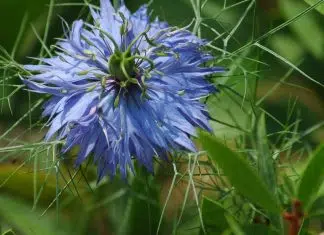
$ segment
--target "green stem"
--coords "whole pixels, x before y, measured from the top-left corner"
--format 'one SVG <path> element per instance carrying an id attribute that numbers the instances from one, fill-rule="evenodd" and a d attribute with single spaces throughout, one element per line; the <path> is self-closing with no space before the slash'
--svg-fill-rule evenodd
<path id="1" fill-rule="evenodd" d="M 113 0 L 113 5 L 116 11 L 117 10 L 118 10 L 120 6 L 120 0 Z"/>

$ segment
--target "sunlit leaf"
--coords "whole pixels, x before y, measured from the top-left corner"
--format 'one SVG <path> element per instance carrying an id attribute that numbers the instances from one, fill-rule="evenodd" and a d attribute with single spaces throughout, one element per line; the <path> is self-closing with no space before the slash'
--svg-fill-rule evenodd
<path id="1" fill-rule="evenodd" d="M 324 145 L 321 145 L 312 155 L 302 175 L 298 189 L 298 199 L 301 200 L 305 208 L 307 209 L 315 198 L 324 180 L 324 172 L 323 168 L 324 156 Z"/>

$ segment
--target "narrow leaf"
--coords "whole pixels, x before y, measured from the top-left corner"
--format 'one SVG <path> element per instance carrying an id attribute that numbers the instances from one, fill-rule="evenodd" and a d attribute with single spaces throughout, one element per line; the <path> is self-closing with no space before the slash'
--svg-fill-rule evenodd
<path id="1" fill-rule="evenodd" d="M 322 2 L 319 6 L 315 8 L 317 11 L 324 15 L 324 2 Z M 319 1 L 317 0 L 304 0 L 305 2 L 312 6 L 313 5 L 317 3 Z"/>
<path id="2" fill-rule="evenodd" d="M 237 190 L 243 195 L 250 199 L 252 202 L 257 204 L 270 212 L 276 213 L 280 213 L 280 208 L 277 200 L 274 195 L 270 193 L 266 186 L 254 170 L 242 157 L 235 153 L 217 140 L 216 138 L 208 133 L 204 132 L 200 132 L 199 135 L 201 143 L 203 147 L 208 153 L 213 162 L 218 164 L 223 170 L 225 174 L 230 181 Z"/>
<path id="3" fill-rule="evenodd" d="M 6 231 L 3 233 L 1 234 L 4 235 L 17 235 L 12 231 L 14 230 L 9 229 L 11 230 Z"/>
<path id="4" fill-rule="evenodd" d="M 245 235 L 245 234 L 241 227 L 236 220 L 232 217 L 228 215 L 225 215 L 225 217 L 234 235 Z"/>
<path id="5" fill-rule="evenodd" d="M 302 175 L 298 189 L 298 199 L 302 201 L 303 204 L 305 209 L 307 210 L 311 203 L 315 198 L 324 180 L 324 171 L 323 167 L 324 157 L 324 144 L 320 146 L 319 146 L 317 150 L 313 153 Z"/>
<path id="6" fill-rule="evenodd" d="M 258 170 L 260 177 L 266 185 L 271 192 L 275 192 L 277 183 L 276 178 L 276 174 L 273 161 L 272 154 L 269 147 L 266 130 L 266 125 L 265 114 L 263 111 L 259 117 L 258 116 L 257 123 L 257 127 L 255 127 L 255 138 L 257 154 L 258 158 L 257 162 Z"/>
<path id="7" fill-rule="evenodd" d="M 308 211 L 308 216 L 309 218 L 316 217 L 323 217 L 324 215 L 324 196 L 322 195 L 318 197 L 317 198 L 312 204 L 309 210 Z"/>

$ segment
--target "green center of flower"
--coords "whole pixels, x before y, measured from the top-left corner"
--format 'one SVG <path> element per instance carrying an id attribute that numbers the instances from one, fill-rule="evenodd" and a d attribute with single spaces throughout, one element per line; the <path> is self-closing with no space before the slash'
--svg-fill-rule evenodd
<path id="1" fill-rule="evenodd" d="M 131 55 L 131 54 L 130 50 L 126 50 L 125 52 L 120 52 L 118 49 L 114 54 L 110 56 L 108 63 L 109 71 L 110 72 L 112 77 L 117 80 L 122 84 L 126 85 L 132 83 L 137 82 L 136 78 L 134 78 L 136 74 L 135 73 L 135 57 Z"/>
<path id="2" fill-rule="evenodd" d="M 105 88 L 107 79 L 113 79 L 119 87 L 119 91 L 116 97 L 114 105 L 118 106 L 120 93 L 131 86 L 136 85 L 142 92 L 141 97 L 148 98 L 147 93 L 146 95 L 147 88 L 145 80 L 151 77 L 151 72 L 155 67 L 154 63 L 151 59 L 147 57 L 142 55 L 136 47 L 136 44 L 144 38 L 147 43 L 151 46 L 157 47 L 153 40 L 149 38 L 147 34 L 151 28 L 148 27 L 141 33 L 134 38 L 127 46 L 127 48 L 123 48 L 115 41 L 114 37 L 104 30 L 99 25 L 94 27 L 99 31 L 100 36 L 105 40 L 108 38 L 114 47 L 114 51 L 108 60 L 108 74 L 102 77 L 101 82 L 102 87 Z M 129 24 L 128 21 L 122 13 L 119 13 L 123 23 L 120 29 L 120 34 L 122 38 L 126 37 L 129 30 L 128 27 Z"/>

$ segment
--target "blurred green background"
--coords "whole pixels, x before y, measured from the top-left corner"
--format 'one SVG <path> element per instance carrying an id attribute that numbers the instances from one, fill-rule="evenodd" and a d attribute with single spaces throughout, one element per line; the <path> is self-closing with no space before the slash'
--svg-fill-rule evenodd
<path id="1" fill-rule="evenodd" d="M 267 34 L 270 30 L 294 17 L 315 2 L 311 0 L 258 0 L 248 12 L 250 1 L 229 1 L 208 0 L 202 11 L 203 24 L 201 26 L 201 36 L 210 40 L 218 38 L 212 45 L 222 50 L 214 53 L 221 58 L 224 47 L 224 38 L 238 25 L 237 29 L 226 47 L 227 52 L 234 52 L 263 35 L 268 35 L 259 42 L 273 53 L 253 48 L 242 51 L 243 55 L 263 63 L 257 63 L 247 60 L 241 61 L 238 56 L 222 63 L 230 69 L 230 73 L 214 82 L 224 84 L 237 91 L 243 97 L 246 92 L 246 83 L 258 83 L 255 99 L 260 99 L 275 87 L 273 92 L 263 100 L 262 107 L 275 118 L 268 118 L 267 127 L 270 133 L 280 131 L 282 126 L 277 123 L 288 124 L 293 121 L 300 120 L 298 128 L 302 131 L 322 122 L 324 118 L 324 89 L 290 67 L 284 61 L 289 61 L 316 81 L 324 84 L 324 18 L 320 11 L 313 10 L 273 34 Z M 141 169 L 131 186 L 118 179 L 110 183 L 95 184 L 95 172 L 90 170 L 78 171 L 69 169 L 69 161 L 57 171 L 54 164 L 37 160 L 26 161 L 36 154 L 45 156 L 48 150 L 55 150 L 55 146 L 46 146 L 36 151 L 29 151 L 18 154 L 0 152 L 0 202 L 1 232 L 13 228 L 17 234 L 58 234 L 61 229 L 63 234 L 155 234 L 173 174 L 172 169 L 168 164 L 160 167 L 155 177 L 149 176 Z M 30 57 L 37 57 L 41 48 L 41 44 L 31 25 L 42 39 L 47 26 L 50 0 L 0 0 L 0 45 L 21 64 L 30 63 Z M 22 90 L 15 92 L 16 87 L 2 85 L 0 89 L 1 105 L 0 122 L 0 147 L 7 147 L 30 143 L 41 142 L 45 131 L 38 122 L 41 111 L 39 104 L 32 113 L 27 112 L 41 97 Z M 80 5 L 81 1 L 56 0 L 50 19 L 46 44 L 51 46 L 62 33 L 62 23 L 59 16 L 63 17 L 70 24 L 79 17 L 86 19 L 88 15 L 88 9 Z M 184 26 L 190 23 L 195 17 L 190 0 L 154 0 L 151 6 L 152 17 L 157 16 L 173 25 Z M 170 234 L 175 225 L 174 218 L 178 215 L 185 186 L 180 186 L 172 195 L 172 202 L 168 205 L 160 228 L 161 234 Z M 244 116 L 241 112 L 241 108 L 226 97 L 221 96 L 209 103 L 212 115 L 222 121 L 228 122 L 228 115 L 224 110 L 231 109 L 237 117 L 239 123 L 244 123 Z M 184 215 L 182 234 L 197 234 L 199 221 L 192 197 L 193 210 L 188 209 Z M 322 142 L 324 135 L 324 129 L 319 127 L 304 139 L 312 146 Z M 231 139 L 236 133 L 214 123 L 216 135 Z M 17 77 L 7 80 L 8 72 L 0 71 L 3 84 L 21 84 Z M 126 0 L 126 5 L 133 11 L 147 1 L 141 0 Z M 42 169 L 54 168 L 49 173 L 45 170 L 34 174 L 35 165 Z M 67 185 L 66 190 L 57 198 L 57 188 L 62 189 Z M 42 218 L 38 217 L 49 205 L 51 206 Z M 55 220 L 59 220 L 60 228 L 55 227 Z M 72 173 L 76 180 L 69 182 Z M 89 190 L 88 182 L 95 191 Z M 282 56 L 283 60 L 278 59 L 278 55 Z M 18 174 L 12 175 L 19 168 Z M 99 2 L 91 1 L 94 5 Z"/>

